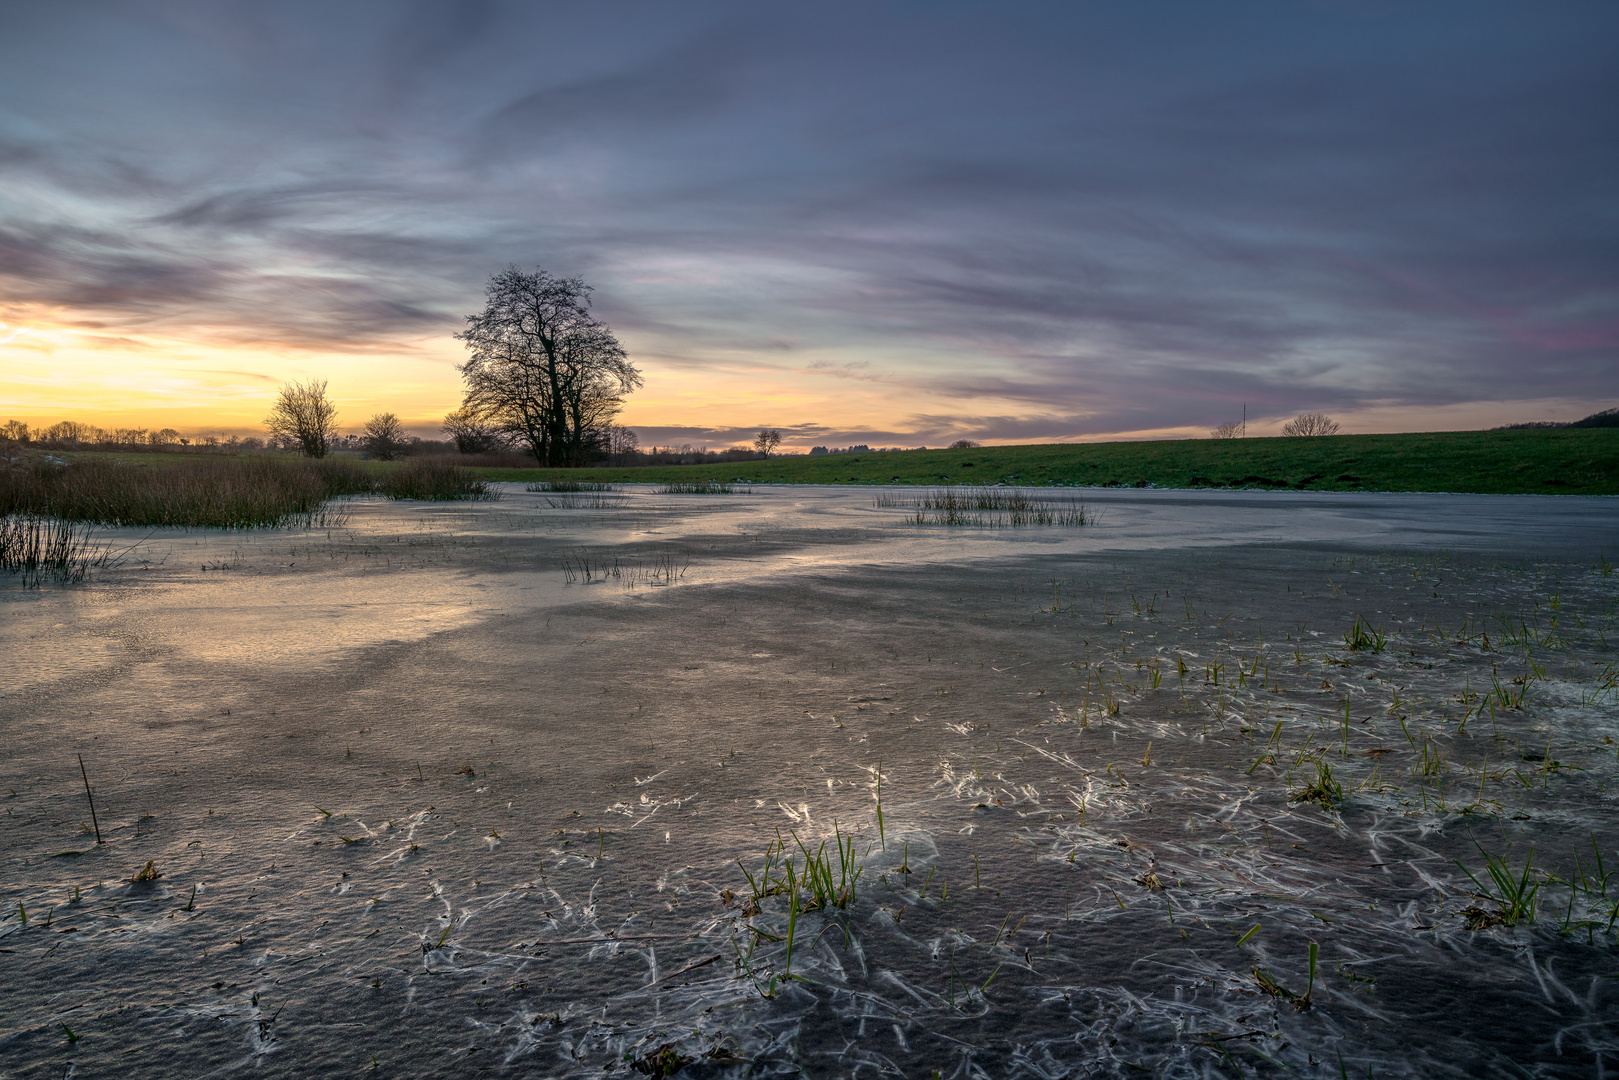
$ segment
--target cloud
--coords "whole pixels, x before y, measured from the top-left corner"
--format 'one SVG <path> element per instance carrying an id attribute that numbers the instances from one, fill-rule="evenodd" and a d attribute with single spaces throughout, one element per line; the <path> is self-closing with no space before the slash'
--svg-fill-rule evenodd
<path id="1" fill-rule="evenodd" d="M 1246 402 L 1266 414 L 1619 394 L 1619 116 L 1619 73 L 1607 52 L 1619 13 L 1595 7 L 1528 10 L 1491 4 L 1464 31 L 1444 9 L 1320 6 L 1265 12 L 1173 4 L 1159 15 L 1124 9 L 893 12 L 861 7 L 769 12 L 729 5 L 575 10 L 475 2 L 344 7 L 165 5 L 83 19 L 36 7 L 0 45 L 0 281 L 9 301 L 58 311 L 61 325 L 341 355 L 407 353 L 447 337 L 480 302 L 482 281 L 509 262 L 589 277 L 600 312 L 650 366 L 712 381 L 718 399 L 743 400 L 761 378 L 885 398 L 889 432 L 819 414 L 830 441 L 1052 438 L 1213 425 Z M 742 439 L 743 415 L 728 426 L 690 429 L 692 441 Z"/>

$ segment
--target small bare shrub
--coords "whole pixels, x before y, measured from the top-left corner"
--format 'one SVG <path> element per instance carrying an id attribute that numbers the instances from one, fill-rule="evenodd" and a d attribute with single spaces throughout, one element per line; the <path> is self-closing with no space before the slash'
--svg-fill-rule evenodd
<path id="1" fill-rule="evenodd" d="M 1302 414 L 1285 424 L 1281 429 L 1284 436 L 1301 437 L 1328 436 L 1338 434 L 1341 427 L 1327 415 L 1320 413 Z"/>

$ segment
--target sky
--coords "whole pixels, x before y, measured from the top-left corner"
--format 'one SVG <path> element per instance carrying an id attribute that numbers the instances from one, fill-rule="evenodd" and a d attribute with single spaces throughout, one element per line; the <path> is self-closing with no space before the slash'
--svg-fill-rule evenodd
<path id="1" fill-rule="evenodd" d="M 387 410 L 426 437 L 460 400 L 458 327 L 482 304 L 484 282 L 507 265 L 581 277 L 646 380 L 619 418 L 649 444 L 731 445 L 773 426 L 791 448 L 1200 436 L 1246 412 L 1250 434 L 1271 433 L 1297 412 L 1328 412 L 1348 431 L 1438 430 L 1576 417 L 1619 404 L 1619 4 L 1461 2 L 680 3 L 0 2 L 0 419 L 249 433 L 286 380 L 326 378 L 346 431 Z"/>

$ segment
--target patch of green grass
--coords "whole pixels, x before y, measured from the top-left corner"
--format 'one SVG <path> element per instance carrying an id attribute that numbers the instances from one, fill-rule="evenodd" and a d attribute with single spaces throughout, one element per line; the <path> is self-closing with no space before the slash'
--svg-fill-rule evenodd
<path id="1" fill-rule="evenodd" d="M 1345 644 L 1352 651 L 1370 650 L 1375 653 L 1381 653 L 1387 645 L 1387 635 L 1380 630 L 1373 627 L 1358 616 L 1351 630 L 1344 635 Z"/>
<path id="2" fill-rule="evenodd" d="M 1493 890 L 1484 884 L 1458 860 L 1457 865 L 1479 889 L 1481 896 L 1495 904 L 1498 909 L 1498 921 L 1513 927 L 1521 922 L 1534 922 L 1538 907 L 1538 895 L 1542 882 L 1532 879 L 1534 852 L 1531 848 L 1521 873 L 1513 872 L 1503 857 L 1493 855 L 1479 847 L 1480 853 L 1484 856 L 1487 874 L 1494 886 Z M 1470 908 L 1470 922 L 1479 921 L 1471 918 Z"/>
<path id="3" fill-rule="evenodd" d="M 604 482 L 660 483 L 709 479 L 737 483 L 852 484 L 994 484 L 1185 488 L 1219 487 L 1276 490 L 1350 491 L 1354 490 L 1571 494 L 1619 494 L 1619 428 L 1352 435 L 1309 438 L 1204 439 L 1074 444 L 1014 445 L 952 450 L 921 450 L 814 456 L 790 455 L 763 460 L 702 465 L 567 470 L 477 469 L 485 479 L 524 481 L 570 478 Z"/>
<path id="4" fill-rule="evenodd" d="M 1330 765 L 1323 760 L 1316 759 L 1314 763 L 1316 771 L 1314 776 L 1310 778 L 1302 789 L 1291 793 L 1289 802 L 1313 802 L 1329 809 L 1341 802 L 1343 798 L 1341 784 L 1336 780 Z"/>

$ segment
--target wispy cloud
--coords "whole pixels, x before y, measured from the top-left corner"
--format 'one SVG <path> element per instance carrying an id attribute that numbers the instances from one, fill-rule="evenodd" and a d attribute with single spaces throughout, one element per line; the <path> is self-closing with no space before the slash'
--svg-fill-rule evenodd
<path id="1" fill-rule="evenodd" d="M 509 262 L 584 275 L 655 384 L 700 378 L 738 412 L 683 425 L 672 396 L 647 428 L 725 444 L 755 422 L 856 442 L 1053 438 L 1212 426 L 1245 401 L 1260 412 L 1458 407 L 1474 401 L 1619 398 L 1619 117 L 1619 73 L 1609 53 L 1619 13 L 1604 6 L 1331 6 L 1210 11 L 1205 5 L 897 13 L 857 6 L 770 12 L 725 4 L 567 10 L 472 2 L 248 7 L 168 4 L 100 11 L 93 21 L 51 4 L 13 10 L 0 61 L 0 286 L 8 303 L 52 312 L 54 325 L 281 353 L 379 378 L 364 358 L 414 354 L 451 334 L 480 301 L 482 281 Z M 424 415 L 455 399 L 455 372 L 437 359 L 442 388 L 413 390 Z"/>

